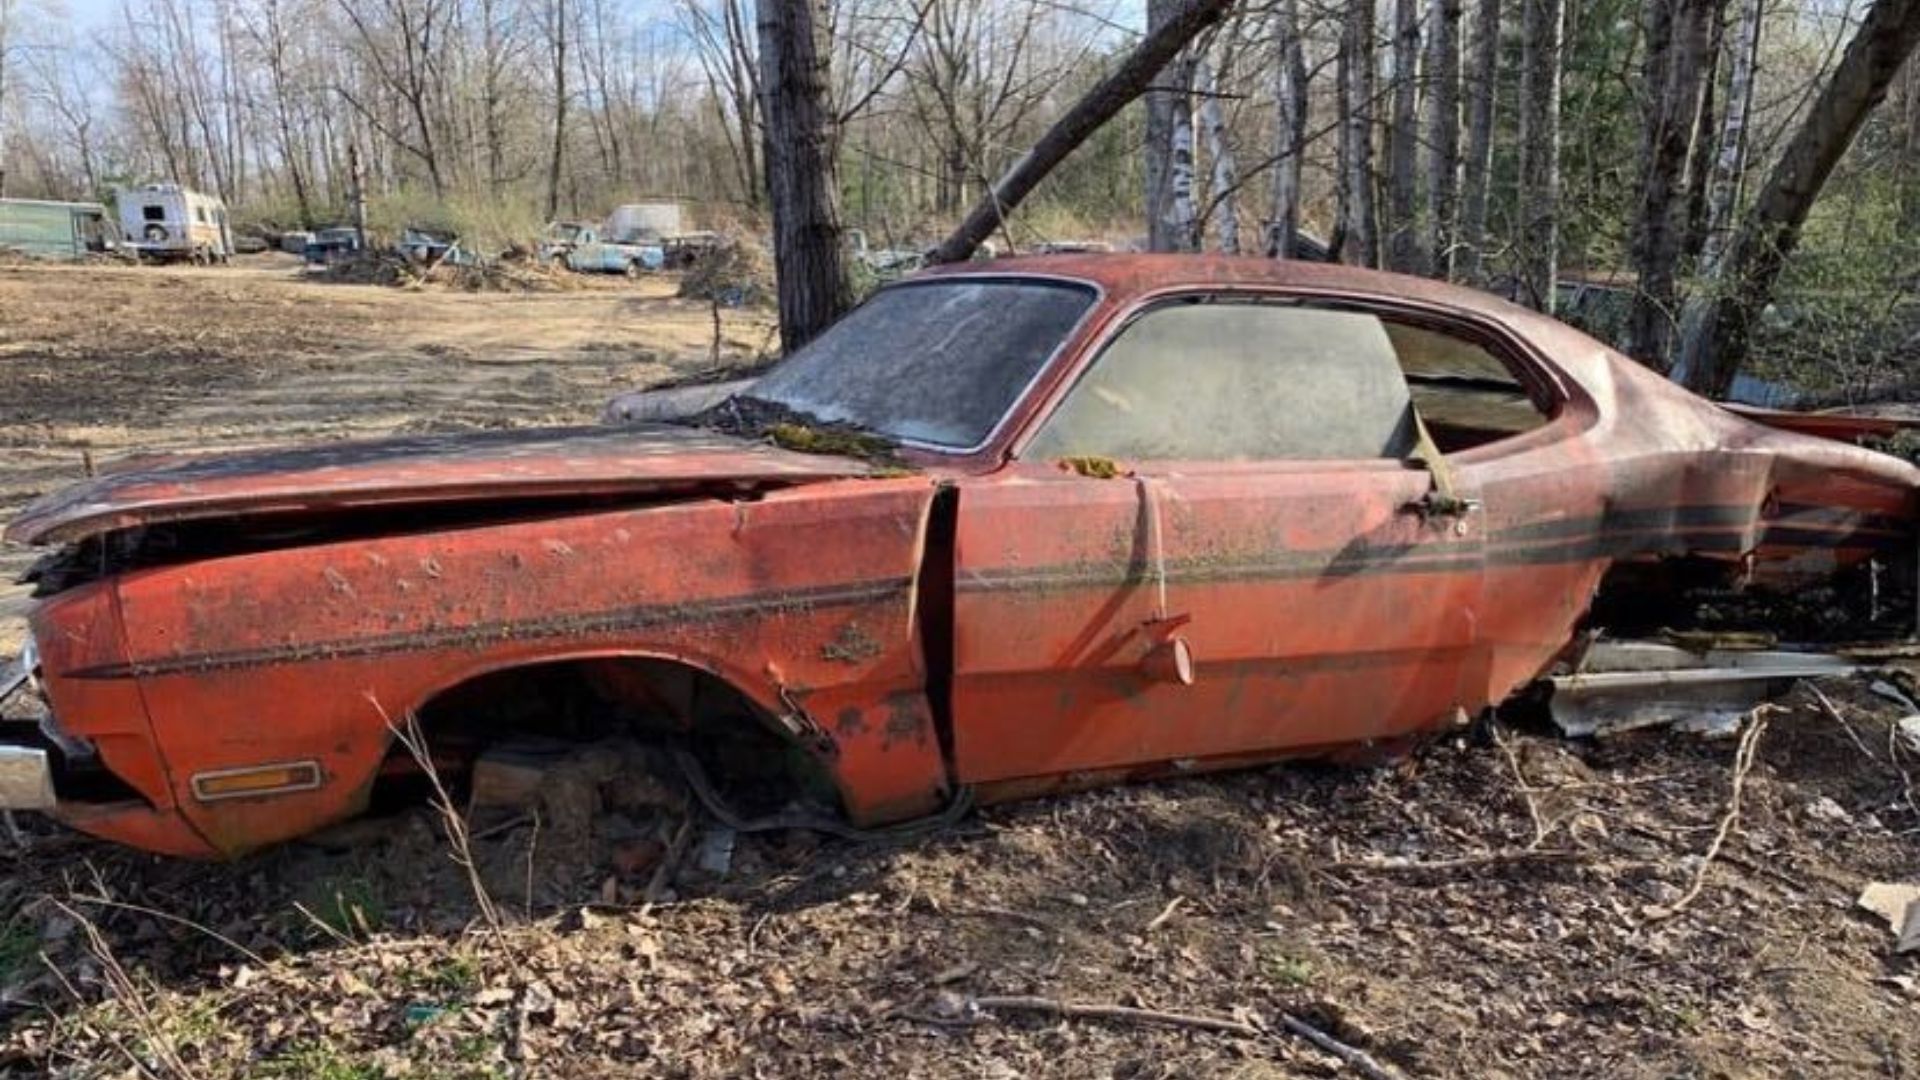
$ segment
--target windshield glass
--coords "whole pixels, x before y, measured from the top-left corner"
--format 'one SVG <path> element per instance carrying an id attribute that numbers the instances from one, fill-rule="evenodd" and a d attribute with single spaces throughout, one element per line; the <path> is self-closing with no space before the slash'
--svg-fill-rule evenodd
<path id="1" fill-rule="evenodd" d="M 1086 286 L 1039 281 L 949 279 L 898 285 L 883 290 L 777 366 L 748 390 L 746 397 L 772 402 L 822 422 L 852 425 L 892 439 L 962 450 L 980 446 L 1094 301 L 1096 295 Z"/>

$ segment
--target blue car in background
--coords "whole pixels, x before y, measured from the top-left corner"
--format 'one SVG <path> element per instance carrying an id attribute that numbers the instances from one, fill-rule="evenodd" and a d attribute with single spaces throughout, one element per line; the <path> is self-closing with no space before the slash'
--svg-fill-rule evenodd
<path id="1" fill-rule="evenodd" d="M 540 244 L 539 255 L 542 261 L 561 264 L 574 271 L 584 273 L 617 273 L 636 278 L 644 272 L 662 270 L 666 260 L 665 246 L 659 243 L 616 243 L 603 240 L 597 228 L 589 224 L 573 222 L 558 222 L 549 226 Z"/>

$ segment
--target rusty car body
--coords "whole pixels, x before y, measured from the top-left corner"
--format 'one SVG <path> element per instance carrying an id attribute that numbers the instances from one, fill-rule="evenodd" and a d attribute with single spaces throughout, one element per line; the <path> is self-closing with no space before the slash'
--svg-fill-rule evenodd
<path id="1" fill-rule="evenodd" d="M 1058 256 L 943 268 L 890 287 L 754 384 L 688 423 L 424 437 L 175 460 L 138 459 L 31 505 L 7 536 L 53 548 L 39 566 L 30 625 L 40 722 L 0 724 L 7 751 L 0 796 L 106 838 L 181 856 L 229 856 L 356 815 L 403 762 L 390 724 L 411 713 L 453 771 L 489 739 L 530 730 L 583 738 L 623 725 L 698 744 L 744 732 L 821 780 L 848 821 L 868 826 L 928 815 L 964 794 L 983 802 L 1125 779 L 1307 756 L 1383 753 L 1497 704 L 1552 665 L 1620 576 L 1681 568 L 1737 588 L 1776 589 L 1913 563 L 1920 469 L 1863 448 L 1722 410 L 1550 318 L 1447 284 L 1338 267 L 1216 257 Z M 820 453 L 794 430 L 883 436 L 884 454 Z M 712 428 L 771 405 L 788 424 Z"/>

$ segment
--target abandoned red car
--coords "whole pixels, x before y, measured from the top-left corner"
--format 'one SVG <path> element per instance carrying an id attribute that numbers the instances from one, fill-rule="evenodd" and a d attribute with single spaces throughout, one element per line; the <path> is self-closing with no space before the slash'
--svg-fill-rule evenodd
<path id="1" fill-rule="evenodd" d="M 1919 469 L 1847 442 L 1786 428 L 1857 434 L 1849 425 L 1734 413 L 1694 397 L 1566 326 L 1484 295 L 1434 282 L 1326 266 L 1208 257 L 1063 256 L 948 267 L 889 287 L 762 378 L 679 423 L 424 437 L 177 460 L 135 460 L 27 508 L 7 537 L 46 546 L 13 715 L 0 729 L 0 801 L 49 811 L 78 829 L 159 852 L 205 856 L 241 853 L 353 815 L 410 767 L 388 723 L 415 714 L 441 768 L 453 776 L 491 741 L 530 732 L 582 740 L 621 730 L 680 741 L 727 783 L 730 770 L 777 767 L 858 826 L 909 820 L 971 797 L 981 802 L 1135 777 L 1312 755 L 1381 752 L 1480 712 L 1544 672 L 1620 582 L 1683 581 L 1753 589 L 1912 571 Z"/>

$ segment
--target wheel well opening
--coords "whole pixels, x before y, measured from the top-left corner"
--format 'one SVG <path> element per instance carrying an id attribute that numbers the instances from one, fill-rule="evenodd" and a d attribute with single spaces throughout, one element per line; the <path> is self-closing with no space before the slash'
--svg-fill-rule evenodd
<path id="1" fill-rule="evenodd" d="M 690 751 L 727 804 L 746 814 L 764 814 L 799 803 L 840 812 L 839 794 L 823 764 L 791 738 L 772 716 L 718 675 L 672 660 L 621 657 L 557 661 L 512 668 L 471 678 L 436 694 L 415 711 L 435 771 L 457 802 L 471 796 L 475 766 L 490 755 L 520 755 L 531 760 L 557 760 L 573 751 L 615 741 L 658 752 L 677 746 Z M 396 739 L 372 792 L 373 810 L 393 810 L 417 803 L 432 792 L 422 764 Z M 677 783 L 669 754 L 649 752 L 643 759 Z"/>

